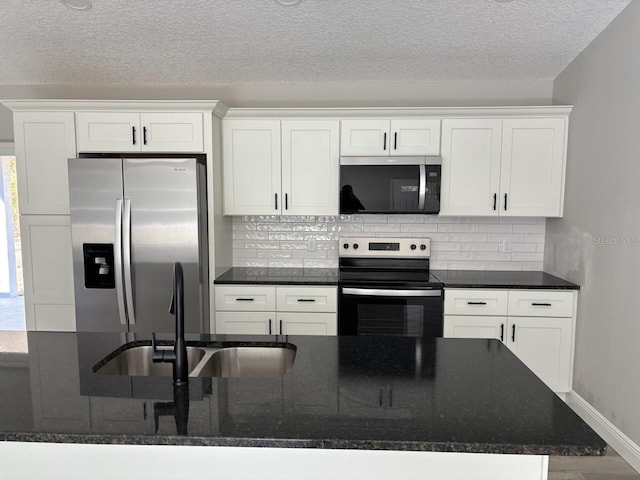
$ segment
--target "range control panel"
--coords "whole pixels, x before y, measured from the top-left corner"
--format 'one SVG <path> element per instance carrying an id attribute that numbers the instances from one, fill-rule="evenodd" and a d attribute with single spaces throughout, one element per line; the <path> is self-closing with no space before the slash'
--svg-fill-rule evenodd
<path id="1" fill-rule="evenodd" d="M 381 258 L 391 258 L 395 257 L 408 258 L 430 258 L 430 238 L 388 238 L 366 237 L 339 238 L 339 256 L 344 257 Z"/>

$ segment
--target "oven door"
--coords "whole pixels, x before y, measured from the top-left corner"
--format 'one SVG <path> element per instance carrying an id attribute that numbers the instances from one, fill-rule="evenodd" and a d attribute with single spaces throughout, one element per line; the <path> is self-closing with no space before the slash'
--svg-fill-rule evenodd
<path id="1" fill-rule="evenodd" d="M 389 335 L 430 338 L 443 336 L 443 289 L 420 289 L 412 290 L 340 287 L 339 300 L 339 335 Z"/>

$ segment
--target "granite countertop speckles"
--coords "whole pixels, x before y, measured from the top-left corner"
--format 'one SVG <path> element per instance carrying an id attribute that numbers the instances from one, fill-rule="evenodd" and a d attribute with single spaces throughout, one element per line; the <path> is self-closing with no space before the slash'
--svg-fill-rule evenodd
<path id="1" fill-rule="evenodd" d="M 461 270 L 431 270 L 432 274 L 447 288 L 510 288 L 533 289 L 567 289 L 578 290 L 581 286 L 541 271 L 483 271 Z M 215 279 L 215 284 L 251 284 L 274 285 L 339 285 L 339 269 L 272 268 L 258 267 L 233 267 L 222 274 Z"/>
<path id="2" fill-rule="evenodd" d="M 607 444 L 507 349 L 498 340 L 448 339 L 427 340 L 399 337 L 346 337 L 188 336 L 190 345 L 219 345 L 253 342 L 287 342 L 297 347 L 295 364 L 283 377 L 257 378 L 191 378 L 188 388 L 176 392 L 169 377 L 132 377 L 94 373 L 92 368 L 124 342 L 150 343 L 150 334 L 29 332 L 27 360 L 21 352 L 20 362 L 2 361 L 0 371 L 0 441 L 18 441 L 176 445 L 217 445 L 283 447 L 575 455 L 603 455 Z"/>

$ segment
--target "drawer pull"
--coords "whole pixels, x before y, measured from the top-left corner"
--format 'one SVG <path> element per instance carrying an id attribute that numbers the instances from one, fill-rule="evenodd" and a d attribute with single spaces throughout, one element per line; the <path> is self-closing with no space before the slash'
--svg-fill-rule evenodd
<path id="1" fill-rule="evenodd" d="M 283 321 L 281 320 L 279 321 L 279 325 L 280 335 L 284 334 L 283 333 Z"/>
<path id="2" fill-rule="evenodd" d="M 296 300 L 299 302 L 314 302 L 317 300 L 313 299 L 309 299 L 301 298 Z"/>
<path id="3" fill-rule="evenodd" d="M 546 303 L 532 302 L 532 306 L 539 306 L 550 307 L 552 306 L 551 303 Z"/>
<path id="4" fill-rule="evenodd" d="M 470 305 L 487 305 L 487 303 L 483 301 L 468 301 L 467 304 Z"/>
<path id="5" fill-rule="evenodd" d="M 512 327 L 512 342 L 515 342 L 515 340 L 516 326 L 515 323 Z"/>
<path id="6" fill-rule="evenodd" d="M 504 341 L 504 324 L 501 324 L 500 329 L 500 340 L 503 341 Z"/>
<path id="7" fill-rule="evenodd" d="M 270 318 L 268 321 L 268 332 L 270 336 L 272 333 L 272 321 Z"/>
<path id="8" fill-rule="evenodd" d="M 254 301 L 254 298 L 236 298 L 236 301 L 246 302 L 250 302 Z"/>

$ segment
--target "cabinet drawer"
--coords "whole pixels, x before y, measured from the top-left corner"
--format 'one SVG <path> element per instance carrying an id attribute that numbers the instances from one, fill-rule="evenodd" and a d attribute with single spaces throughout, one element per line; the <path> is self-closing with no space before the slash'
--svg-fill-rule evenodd
<path id="1" fill-rule="evenodd" d="M 277 310 L 285 312 L 337 312 L 337 287 L 277 287 Z"/>
<path id="2" fill-rule="evenodd" d="M 459 289 L 445 289 L 445 302 L 444 311 L 446 315 L 507 315 L 507 308 L 508 290 L 502 290 Z"/>
<path id="3" fill-rule="evenodd" d="M 275 292 L 276 288 L 267 286 L 263 287 L 259 286 L 215 286 L 215 309 L 221 311 L 274 311 L 276 303 L 275 300 Z"/>
<path id="4" fill-rule="evenodd" d="M 573 317 L 574 305 L 575 292 L 571 291 L 528 290 L 509 291 L 508 312 L 509 316 L 557 317 Z"/>

